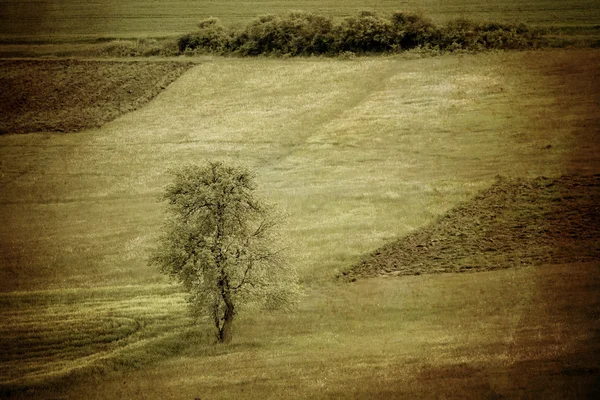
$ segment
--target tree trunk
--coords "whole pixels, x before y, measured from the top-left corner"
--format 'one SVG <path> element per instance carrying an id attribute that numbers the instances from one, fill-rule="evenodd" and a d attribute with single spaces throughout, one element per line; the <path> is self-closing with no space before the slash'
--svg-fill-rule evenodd
<path id="1" fill-rule="evenodd" d="M 235 308 L 230 290 L 228 277 L 222 269 L 222 278 L 219 282 L 219 287 L 220 285 L 222 299 L 225 304 L 225 308 L 224 312 L 222 325 L 219 328 L 219 335 L 218 339 L 220 343 L 224 343 L 227 344 L 231 342 L 232 338 L 232 327 L 233 321 L 235 314 Z"/>
<path id="2" fill-rule="evenodd" d="M 232 340 L 232 326 L 234 317 L 234 313 L 233 304 L 229 304 L 225 312 L 223 324 L 220 330 L 219 335 L 219 343 L 229 344 Z"/>
<path id="3" fill-rule="evenodd" d="M 220 271 L 220 279 L 218 283 L 221 293 L 222 299 L 225 304 L 225 308 L 222 325 L 219 329 L 219 334 L 218 339 L 219 343 L 229 344 L 232 339 L 232 325 L 235 313 L 228 276 L 225 270 L 226 261 L 226 257 L 223 252 L 222 243 L 224 228 L 224 206 L 219 204 L 216 211 L 217 221 L 216 226 L 215 247 L 213 250 L 213 254 L 215 254 L 215 262 L 217 267 Z"/>

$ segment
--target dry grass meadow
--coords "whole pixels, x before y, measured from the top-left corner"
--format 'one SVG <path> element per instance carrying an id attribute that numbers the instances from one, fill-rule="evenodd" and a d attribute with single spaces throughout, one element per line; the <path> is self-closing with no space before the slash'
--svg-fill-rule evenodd
<path id="1" fill-rule="evenodd" d="M 551 398 L 584 397 L 596 390 L 597 362 L 598 263 L 527 266 L 482 273 L 368 279 L 346 284 L 333 278 L 371 250 L 427 224 L 494 182 L 495 176 L 524 177 L 598 174 L 597 128 L 598 50 L 486 53 L 425 58 L 406 56 L 339 60 L 203 59 L 144 107 L 98 128 L 73 134 L 51 133 L 0 136 L 1 168 L 2 317 L 3 322 L 2 388 L 11 395 L 62 398 L 242 398 L 287 397 L 326 398 L 349 397 L 469 398 L 528 397 L 539 393 Z M 209 159 L 241 162 L 256 170 L 263 195 L 275 201 L 290 217 L 284 233 L 295 246 L 290 258 L 299 270 L 307 294 L 298 311 L 290 314 L 248 314 L 237 321 L 233 346 L 212 346 L 208 330 L 189 326 L 181 293 L 145 263 L 146 252 L 159 232 L 163 213 L 157 196 L 169 179 L 168 168 Z"/>
<path id="2" fill-rule="evenodd" d="M 586 177 L 595 182 L 600 171 L 599 127 L 600 51 L 595 49 L 431 55 L 420 52 L 350 59 L 328 58 L 244 58 L 186 57 L 138 61 L 106 59 L 55 62 L 61 73 L 46 73 L 43 60 L 2 60 L 0 85 L 23 97 L 18 104 L 23 113 L 3 111 L 3 127 L 27 127 L 39 117 L 48 125 L 40 132 L 0 135 L 0 369 L 0 397 L 53 399 L 82 398 L 106 399 L 345 398 L 458 398 L 595 398 L 600 390 L 600 273 L 598 259 L 563 257 L 483 272 L 361 277 L 353 282 L 336 278 L 373 251 L 425 228 L 459 205 L 468 208 L 478 194 L 491 187 L 500 175 L 510 179 Z M 184 292 L 146 264 L 147 253 L 160 232 L 165 207 L 157 198 L 170 179 L 169 168 L 209 160 L 243 163 L 256 171 L 261 193 L 288 215 L 283 235 L 292 245 L 289 259 L 297 268 L 306 294 L 295 312 L 265 314 L 252 311 L 236 319 L 233 344 L 217 347 L 209 327 L 193 326 L 186 313 Z M 74 53 L 101 38 L 159 37 L 189 31 L 199 19 L 213 15 L 228 23 L 245 22 L 258 14 L 299 9 L 343 17 L 364 8 L 388 11 L 398 8 L 395 2 L 294 2 L 192 2 L 185 0 L 167 3 L 97 1 L 88 4 L 67 0 L 59 2 L 41 1 L 33 14 L 30 2 L 0 2 L 0 53 L 37 45 L 35 55 L 55 55 L 58 47 Z M 595 1 L 498 1 L 486 6 L 461 0 L 446 2 L 409 0 L 403 9 L 425 11 L 437 21 L 459 16 L 525 22 L 538 26 L 596 30 L 600 9 Z M 78 132 L 58 132 L 71 115 L 89 111 L 104 118 Z M 590 228 L 585 241 L 595 251 L 598 231 Z M 47 117 L 27 108 L 28 104 L 43 104 Z M 576 216 L 576 198 L 562 192 L 557 201 L 570 200 Z M 182 64 L 175 74 L 164 62 Z M 103 82 L 93 81 L 102 70 Z M 63 84 L 76 82 L 77 91 Z"/>

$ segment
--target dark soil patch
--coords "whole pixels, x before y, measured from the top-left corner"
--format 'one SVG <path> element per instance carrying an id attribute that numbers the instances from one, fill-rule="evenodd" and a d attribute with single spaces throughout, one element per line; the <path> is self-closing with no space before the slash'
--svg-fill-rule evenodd
<path id="1" fill-rule="evenodd" d="M 352 281 L 357 279 L 385 275 L 417 275 L 427 273 L 441 273 L 495 270 L 525 265 L 595 261 L 600 259 L 600 175 L 586 176 L 567 176 L 555 179 L 542 177 L 534 179 L 500 179 L 491 187 L 469 202 L 454 209 L 431 225 L 395 242 L 388 244 L 373 252 L 339 277 Z"/>
<path id="2" fill-rule="evenodd" d="M 127 112 L 133 111 L 151 100 L 194 64 L 178 62 L 135 62 L 56 60 L 0 60 L 0 134 L 52 131 L 65 132 L 74 132 L 89 128 L 100 126 Z"/>

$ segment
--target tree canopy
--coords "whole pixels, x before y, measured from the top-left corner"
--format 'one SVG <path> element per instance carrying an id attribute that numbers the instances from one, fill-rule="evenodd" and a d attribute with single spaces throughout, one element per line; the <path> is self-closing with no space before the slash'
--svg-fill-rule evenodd
<path id="1" fill-rule="evenodd" d="M 159 267 L 160 271 L 180 281 L 189 293 L 190 308 L 196 317 L 209 317 L 217 330 L 217 341 L 227 343 L 231 341 L 233 320 L 238 311 L 251 305 L 267 309 L 289 307 L 296 301 L 299 291 L 295 271 L 285 260 L 285 250 L 276 234 L 280 219 L 271 207 L 257 196 L 254 176 L 247 168 L 227 165 L 221 162 L 209 162 L 203 165 L 190 165 L 174 171 L 174 181 L 166 189 L 162 199 L 167 201 L 169 215 L 161 238 L 150 259 L 150 264 Z"/>

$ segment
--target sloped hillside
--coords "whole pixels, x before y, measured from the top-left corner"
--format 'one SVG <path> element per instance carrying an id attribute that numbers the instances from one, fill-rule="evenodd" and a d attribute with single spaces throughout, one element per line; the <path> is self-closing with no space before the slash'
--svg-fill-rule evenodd
<path id="1" fill-rule="evenodd" d="M 342 273 L 341 277 L 352 281 L 357 279 L 382 275 L 416 275 L 420 274 L 494 270 L 535 264 L 591 261 L 600 259 L 600 175 L 586 176 L 566 176 L 555 179 L 541 177 L 534 179 L 499 179 L 494 185 L 469 202 L 454 209 L 434 223 L 395 242 L 386 245 L 370 254 L 348 271 Z"/>

